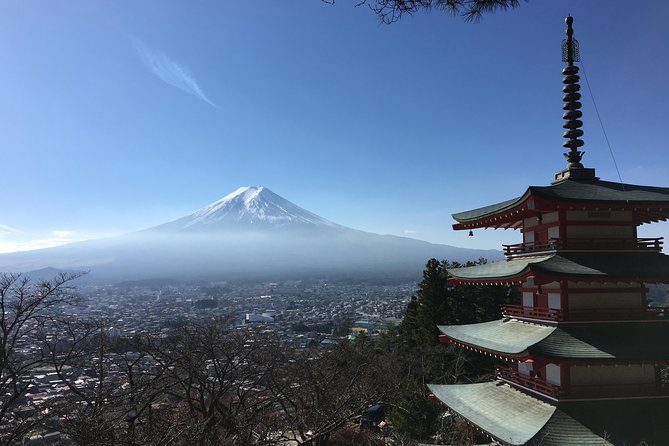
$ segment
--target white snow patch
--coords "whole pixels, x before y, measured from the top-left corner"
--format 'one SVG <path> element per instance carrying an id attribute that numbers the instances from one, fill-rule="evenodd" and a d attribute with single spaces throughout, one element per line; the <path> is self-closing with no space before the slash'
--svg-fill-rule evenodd
<path id="1" fill-rule="evenodd" d="M 184 228 L 196 225 L 209 225 L 224 221 L 243 222 L 248 223 L 261 222 L 278 225 L 283 225 L 293 223 L 333 226 L 338 225 L 314 214 L 286 200 L 263 186 L 247 187 L 239 188 L 213 203 L 193 213 L 184 223 Z"/>

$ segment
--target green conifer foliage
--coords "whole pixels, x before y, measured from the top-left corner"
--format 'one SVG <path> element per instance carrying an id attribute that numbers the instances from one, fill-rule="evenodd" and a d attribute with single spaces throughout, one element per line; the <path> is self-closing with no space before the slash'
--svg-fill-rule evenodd
<path id="1" fill-rule="evenodd" d="M 494 368 L 491 359 L 478 355 L 473 355 L 450 344 L 440 344 L 438 325 L 467 324 L 489 321 L 501 318 L 501 305 L 518 299 L 514 288 L 505 286 L 453 286 L 448 284 L 448 269 L 487 263 L 483 258 L 463 264 L 442 260 L 430 259 L 427 263 L 417 290 L 407 306 L 405 317 L 396 331 L 389 330 L 385 344 L 386 349 L 393 341 L 398 345 L 392 350 L 403 369 L 404 384 L 396 396 L 395 408 L 390 415 L 392 426 L 412 440 L 430 440 L 440 426 L 437 416 L 444 408 L 428 401 L 426 382 L 447 383 L 474 382 L 488 379 Z"/>

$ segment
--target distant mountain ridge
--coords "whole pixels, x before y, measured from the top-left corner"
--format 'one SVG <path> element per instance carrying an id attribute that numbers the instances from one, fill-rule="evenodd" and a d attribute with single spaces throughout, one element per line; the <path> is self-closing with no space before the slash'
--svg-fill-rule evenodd
<path id="1" fill-rule="evenodd" d="M 75 243 L 47 249 L 0 255 L 0 270 L 29 271 L 47 267 L 90 270 L 89 278 L 108 281 L 143 280 L 159 277 L 183 280 L 204 280 L 267 279 L 320 277 L 357 278 L 377 277 L 417 279 L 429 257 L 463 262 L 483 257 L 493 260 L 501 257 L 501 252 L 493 250 L 476 250 L 429 243 L 409 238 L 365 232 L 339 225 L 298 206 L 262 186 L 240 188 L 209 205 L 179 219 L 141 231 L 116 237 Z"/>

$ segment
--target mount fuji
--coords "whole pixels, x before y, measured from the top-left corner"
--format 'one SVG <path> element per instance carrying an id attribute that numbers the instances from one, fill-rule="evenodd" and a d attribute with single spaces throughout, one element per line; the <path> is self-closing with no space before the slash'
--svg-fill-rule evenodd
<path id="1" fill-rule="evenodd" d="M 200 232 L 214 232 L 222 230 L 240 230 L 245 231 L 261 229 L 265 230 L 282 229 L 301 230 L 320 227 L 345 228 L 308 211 L 294 204 L 262 186 L 255 187 L 242 187 L 211 204 L 189 215 L 177 220 L 151 229 L 155 231 Z"/>
<path id="2" fill-rule="evenodd" d="M 334 223 L 294 204 L 262 186 L 240 188 L 213 203 L 179 219 L 137 232 L 115 237 L 74 243 L 53 248 L 0 255 L 0 271 L 29 271 L 47 267 L 90 270 L 89 280 L 112 281 L 157 278 L 173 278 L 183 280 L 253 280 L 290 278 L 369 279 L 417 279 L 429 258 L 465 261 L 485 257 L 491 259 L 500 258 L 501 252 L 493 250 L 476 250 L 429 243 L 409 238 L 365 232 Z"/>

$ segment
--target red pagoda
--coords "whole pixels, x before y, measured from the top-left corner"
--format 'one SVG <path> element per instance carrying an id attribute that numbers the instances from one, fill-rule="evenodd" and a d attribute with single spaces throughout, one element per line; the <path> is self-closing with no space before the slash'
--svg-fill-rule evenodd
<path id="1" fill-rule="evenodd" d="M 578 43 L 573 37 L 572 18 L 567 17 L 567 38 L 563 41 L 564 127 L 567 167 L 556 174 L 551 186 L 531 186 L 518 198 L 454 215 L 454 229 L 497 228 L 521 229 L 523 243 L 504 246 L 505 261 L 449 270 L 450 285 L 517 285 L 523 298 L 521 304 L 504 306 L 502 319 L 479 324 L 440 326 L 441 340 L 496 358 L 506 365 L 497 368 L 496 381 L 463 385 L 429 385 L 434 397 L 496 442 L 505 445 L 669 445 L 669 320 L 665 311 L 648 307 L 646 283 L 669 283 L 669 257 L 661 253 L 662 238 L 637 238 L 637 229 L 641 224 L 669 220 L 669 188 L 642 186 L 600 180 L 593 169 L 582 166 L 582 138 L 578 67 L 573 64 L 579 60 Z"/>

